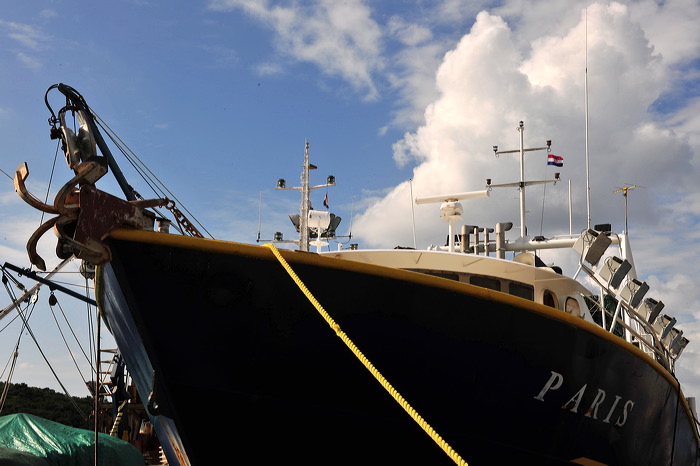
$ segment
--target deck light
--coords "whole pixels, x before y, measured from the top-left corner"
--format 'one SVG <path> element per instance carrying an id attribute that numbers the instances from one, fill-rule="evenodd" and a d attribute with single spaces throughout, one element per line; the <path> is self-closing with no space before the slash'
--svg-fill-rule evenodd
<path id="1" fill-rule="evenodd" d="M 327 184 L 330 185 L 335 185 L 335 177 L 333 175 L 329 175 L 327 178 Z"/>
<path id="2" fill-rule="evenodd" d="M 656 300 L 652 298 L 646 298 L 644 301 L 644 307 L 647 312 L 647 322 L 652 325 L 664 307 L 664 303 Z"/>
<path id="3" fill-rule="evenodd" d="M 631 280 L 628 280 L 626 284 L 621 291 L 620 294 L 621 297 L 628 302 L 631 307 L 636 308 L 640 304 L 643 297 L 648 292 L 649 288 L 648 284 L 645 282 L 641 282 L 636 279 L 632 278 Z"/>
<path id="4" fill-rule="evenodd" d="M 587 262 L 594 266 L 598 263 L 612 241 L 608 236 L 590 229 L 586 229 L 574 245 L 574 250 L 582 254 L 582 258 Z"/>
<path id="5" fill-rule="evenodd" d="M 279 179 L 277 183 L 277 189 L 283 189 L 286 187 L 286 183 L 285 179 Z"/>
<path id="6" fill-rule="evenodd" d="M 611 256 L 604 261 L 604 265 L 600 268 L 599 273 L 602 278 L 606 280 L 610 288 L 617 289 L 630 271 L 633 265 L 627 260 L 623 260 L 616 256 Z"/>
<path id="7" fill-rule="evenodd" d="M 678 358 L 683 350 L 687 345 L 689 341 L 688 339 L 682 336 L 682 331 L 680 331 L 678 337 L 674 338 L 669 347 L 670 352 L 677 358 Z"/>
<path id="8" fill-rule="evenodd" d="M 283 240 L 283 236 L 282 232 L 275 232 L 274 237 L 274 241 L 281 241 Z"/>
<path id="9" fill-rule="evenodd" d="M 663 329 L 660 333 L 659 338 L 662 342 L 666 343 L 666 339 L 669 334 L 673 328 L 677 321 L 675 317 L 669 317 L 663 314 L 660 327 Z"/>

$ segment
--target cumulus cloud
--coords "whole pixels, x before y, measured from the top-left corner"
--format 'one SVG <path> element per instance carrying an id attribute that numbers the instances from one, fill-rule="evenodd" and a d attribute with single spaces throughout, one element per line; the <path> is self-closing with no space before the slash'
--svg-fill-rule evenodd
<path id="1" fill-rule="evenodd" d="M 518 180 L 517 156 L 505 155 L 495 158 L 490 150 L 493 144 L 502 149 L 517 149 L 519 140 L 515 128 L 522 119 L 525 123 L 525 147 L 542 146 L 547 139 L 553 139 L 552 151 L 566 159 L 561 178 L 572 181 L 578 223 L 584 219 L 586 151 L 585 82 L 589 82 L 589 154 L 592 190 L 596 198 L 592 203 L 592 214 L 602 221 L 620 217 L 622 199 L 611 194 L 617 187 L 630 183 L 646 186 L 646 197 L 653 189 L 680 195 L 695 190 L 692 171 L 696 152 L 689 142 L 692 135 L 680 130 L 671 118 L 661 119 L 649 109 L 667 90 L 671 77 L 670 66 L 656 50 L 630 7 L 614 3 L 606 5 L 596 4 L 577 12 L 577 22 L 572 22 L 569 29 L 551 35 L 545 28 L 524 47 L 521 40 L 533 31 L 514 28 L 500 16 L 481 12 L 471 29 L 444 58 L 435 75 L 435 85 L 439 96 L 424 109 L 422 125 L 394 144 L 394 156 L 398 164 L 415 164 L 412 183 L 399 186 L 356 221 L 357 233 L 378 246 L 391 245 L 384 238 L 395 238 L 407 230 L 408 188 L 422 195 L 483 189 L 486 177 L 501 183 Z M 477 219 L 493 224 L 517 213 L 517 201 L 508 202 L 517 192 L 510 192 L 504 198 L 507 202 L 480 201 L 488 204 L 489 216 L 483 215 Z M 547 218 L 568 219 L 565 186 L 548 187 Z M 546 172 L 546 154 L 526 154 L 527 177 L 537 179 L 554 174 Z M 418 214 L 418 236 L 434 236 L 445 225 L 429 220 L 437 215 L 435 206 L 430 213 Z M 539 227 L 543 209 L 532 202 L 528 227 Z M 652 222 L 656 217 L 651 212 L 636 212 Z M 532 188 L 531 199 L 541 199 L 541 193 Z M 685 121 L 689 127 L 692 116 L 688 111 Z M 390 205 L 392 199 L 402 200 L 400 205 Z M 524 28 L 532 22 L 514 22 Z M 387 219 L 388 212 L 401 218 Z"/>

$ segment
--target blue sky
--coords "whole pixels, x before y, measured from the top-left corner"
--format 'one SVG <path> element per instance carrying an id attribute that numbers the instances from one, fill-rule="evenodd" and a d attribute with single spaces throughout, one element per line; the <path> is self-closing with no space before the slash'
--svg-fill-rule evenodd
<path id="1" fill-rule="evenodd" d="M 281 230 L 288 239 L 295 235 L 287 215 L 298 210 L 296 193 L 274 191 L 277 178 L 285 178 L 290 186 L 298 185 L 305 140 L 309 140 L 314 184 L 324 183 L 326 175 L 335 174 L 338 186 L 328 191 L 331 211 L 344 218 L 338 232 L 365 247 L 413 246 L 412 218 L 416 218 L 416 246 L 443 243 L 446 231 L 435 206 L 411 206 L 411 198 L 482 189 L 486 178 L 502 184 L 518 179 L 518 160 L 510 156 L 494 157 L 491 147 L 518 148 L 517 121 L 524 120 L 526 146 L 539 146 L 551 138 L 552 152 L 565 158 L 561 184 L 529 192 L 528 230 L 531 235 L 568 233 L 567 184 L 572 184 L 575 232 L 586 226 L 584 82 L 588 80 L 592 222 L 624 229 L 624 198 L 612 192 L 625 185 L 638 185 L 629 195 L 629 222 L 637 269 L 692 341 L 677 366 L 688 395 L 700 396 L 700 296 L 696 284 L 700 263 L 698 243 L 700 129 L 699 108 L 700 7 L 695 0 L 600 2 L 553 0 L 532 2 L 394 1 L 146 1 L 99 2 L 30 0 L 16 3 L 0 12 L 0 169 L 10 175 L 23 160 L 30 166 L 29 189 L 41 198 L 70 178 L 60 153 L 51 179 L 56 143 L 50 140 L 43 92 L 58 81 L 76 88 L 98 114 L 216 238 L 252 243 L 257 237 L 261 195 L 263 240 Z M 16 197 L 10 178 L 0 175 L 0 260 L 27 266 L 24 242 L 42 219 Z M 465 207 L 467 223 L 482 225 L 519 220 L 516 193 L 503 190 Z M 37 309 L 33 322 L 73 392 L 80 394 L 80 381 L 59 342 L 48 310 Z M 57 388 L 52 376 L 27 338 L 23 343 L 14 381 Z M 529 178 L 552 177 L 543 152 L 526 156 Z M 575 271 L 574 257 L 543 252 L 544 261 L 560 263 L 570 275 Z M 126 175 L 145 198 L 152 195 L 124 160 L 120 163 Z M 85 325 L 84 306 L 60 299 L 69 313 Z M 49 236 L 40 249 L 46 259 L 53 258 L 53 238 Z M 15 341 L 19 326 L 6 328 L 0 341 Z M 318 209 L 326 192 L 319 189 L 311 200 Z M 116 185 L 106 177 L 99 185 L 116 194 Z"/>

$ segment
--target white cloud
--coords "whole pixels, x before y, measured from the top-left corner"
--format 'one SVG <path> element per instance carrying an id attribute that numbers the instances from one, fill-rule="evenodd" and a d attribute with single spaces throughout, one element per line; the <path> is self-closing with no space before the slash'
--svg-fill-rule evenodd
<path id="1" fill-rule="evenodd" d="M 525 145 L 541 147 L 546 139 L 554 139 L 553 151 L 566 158 L 562 176 L 573 180 L 575 203 L 580 207 L 583 200 L 581 191 L 585 185 L 585 146 L 584 89 L 586 56 L 586 16 L 578 9 L 578 22 L 557 35 L 539 34 L 525 48 L 518 42 L 533 31 L 512 30 L 502 18 L 484 12 L 455 48 L 447 53 L 437 72 L 435 85 L 441 96 L 425 108 L 423 124 L 395 144 L 395 159 L 400 163 L 415 162 L 413 189 L 424 195 L 440 192 L 481 189 L 487 177 L 501 182 L 517 181 L 517 160 L 512 155 L 495 159 L 489 149 L 495 144 L 512 149 L 517 148 L 518 136 L 513 130 L 520 120 L 526 121 Z M 651 189 L 694 190 L 692 167 L 695 150 L 689 144 L 694 136 L 680 129 L 689 129 L 691 113 L 687 112 L 686 127 L 682 128 L 670 118 L 662 120 L 648 110 L 669 84 L 668 68 L 649 42 L 627 6 L 614 3 L 606 6 L 594 5 L 588 8 L 591 175 L 594 192 L 607 195 L 594 202 L 595 212 L 603 220 L 618 219 L 622 201 L 609 194 L 618 186 L 631 182 Z M 367 238 L 374 242 L 400 234 L 407 226 L 405 221 L 378 222 L 388 211 L 403 215 L 407 209 L 391 208 L 387 197 L 356 222 L 357 234 L 367 227 Z M 531 176 L 542 177 L 544 156 L 526 155 Z M 502 221 L 506 213 L 499 208 L 490 209 L 489 222 Z M 566 206 L 559 202 L 552 213 L 557 218 L 564 218 Z M 433 232 L 444 225 L 433 226 L 417 225 L 420 230 Z M 621 169 L 625 179 L 620 179 L 620 172 L 608 169 L 612 164 Z M 551 195 L 563 196 L 561 185 L 558 192 L 550 188 Z M 394 192 L 389 198 L 402 199 L 407 197 Z M 532 204 L 535 219 L 542 210 Z M 393 189 L 404 192 L 408 186 L 403 184 Z"/>
<path id="2" fill-rule="evenodd" d="M 240 9 L 262 21 L 274 29 L 276 34 L 275 42 L 280 53 L 298 60 L 315 64 L 325 73 L 345 79 L 370 100 L 378 98 L 379 92 L 374 82 L 374 73 L 383 68 L 380 46 L 381 29 L 370 16 L 371 10 L 359 0 L 340 2 L 329 0 L 317 0 L 311 4 L 295 2 L 288 6 L 271 5 L 268 1 L 232 0 L 221 0 L 211 2 L 210 8 L 223 11 Z"/>
<path id="3" fill-rule="evenodd" d="M 645 35 L 654 46 L 656 52 L 660 54 L 668 64 L 673 64 L 696 58 L 700 50 L 700 36 L 697 32 L 697 20 L 700 16 L 700 3 L 694 0 L 669 0 L 661 3 L 650 0 L 635 3 L 635 8 L 631 9 L 632 17 L 642 25 Z"/>
<path id="4" fill-rule="evenodd" d="M 17 55 L 18 60 L 31 69 L 36 70 L 41 69 L 42 65 L 41 61 L 36 58 L 21 52 L 20 51 Z"/>
<path id="5" fill-rule="evenodd" d="M 46 10 L 42 10 L 39 14 L 40 18 L 47 20 L 52 19 L 58 16 L 57 12 L 54 10 L 48 9 L 44 9 Z"/>
<path id="6" fill-rule="evenodd" d="M 12 39 L 24 47 L 31 50 L 39 50 L 44 48 L 47 41 L 47 38 L 43 32 L 37 27 L 32 25 L 0 20 L 0 26 L 8 37 Z"/>
<path id="7" fill-rule="evenodd" d="M 389 33 L 395 35 L 404 45 L 413 47 L 431 40 L 433 36 L 431 30 L 426 26 L 405 22 L 402 18 L 395 16 L 391 17 L 387 26 Z"/>
<path id="8" fill-rule="evenodd" d="M 36 70 L 41 69 L 42 63 L 36 55 L 49 47 L 50 38 L 39 27 L 29 24 L 0 20 L 0 32 L 16 43 L 14 52 L 17 59 L 22 63 L 31 69 Z"/>

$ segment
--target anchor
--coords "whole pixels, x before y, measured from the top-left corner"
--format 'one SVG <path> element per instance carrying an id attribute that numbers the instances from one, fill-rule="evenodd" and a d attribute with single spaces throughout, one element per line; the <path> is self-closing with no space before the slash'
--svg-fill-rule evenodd
<path id="1" fill-rule="evenodd" d="M 108 171 L 99 162 L 87 161 L 75 166 L 76 175 L 59 190 L 52 205 L 43 203 L 26 189 L 25 181 L 30 173 L 26 163 L 22 163 L 17 169 L 14 178 L 15 189 L 22 199 L 36 209 L 49 214 L 58 214 L 42 224 L 30 237 L 26 246 L 30 262 L 42 271 L 46 270 L 45 260 L 37 253 L 37 242 L 47 232 L 53 228 L 58 238 L 56 253 L 59 258 L 64 259 L 72 255 L 94 265 L 101 265 L 111 260 L 111 253 L 108 247 L 102 242 L 114 229 L 125 226 L 140 229 L 152 229 L 155 222 L 155 214 L 144 209 L 165 206 L 170 202 L 167 198 L 146 200 L 126 201 L 94 188 L 94 183 Z"/>
<path id="2" fill-rule="evenodd" d="M 75 172 L 73 178 L 63 185 L 56 195 L 52 205 L 44 203 L 27 190 L 26 182 L 29 172 L 26 162 L 19 165 L 14 176 L 15 190 L 24 201 L 36 209 L 55 216 L 44 222 L 30 237 L 26 246 L 30 262 L 42 271 L 46 270 L 45 260 L 37 253 L 38 240 L 52 228 L 58 237 L 56 253 L 59 258 L 66 259 L 72 255 L 94 265 L 101 265 L 111 260 L 111 253 L 104 241 L 114 229 L 124 227 L 152 230 L 155 222 L 155 214 L 144 209 L 173 205 L 168 198 L 144 200 L 138 200 L 124 179 L 96 125 L 93 115 L 83 97 L 72 88 L 64 84 L 55 84 L 47 90 L 58 89 L 66 98 L 66 105 L 55 115 L 45 95 L 45 101 L 52 115 L 48 122 L 52 124 L 51 139 L 60 139 L 67 166 Z M 128 200 L 121 199 L 97 189 L 95 184 L 111 167 Z M 77 116 L 79 127 L 76 132 L 66 125 L 66 112 Z M 98 146 L 103 155 L 98 155 Z"/>

